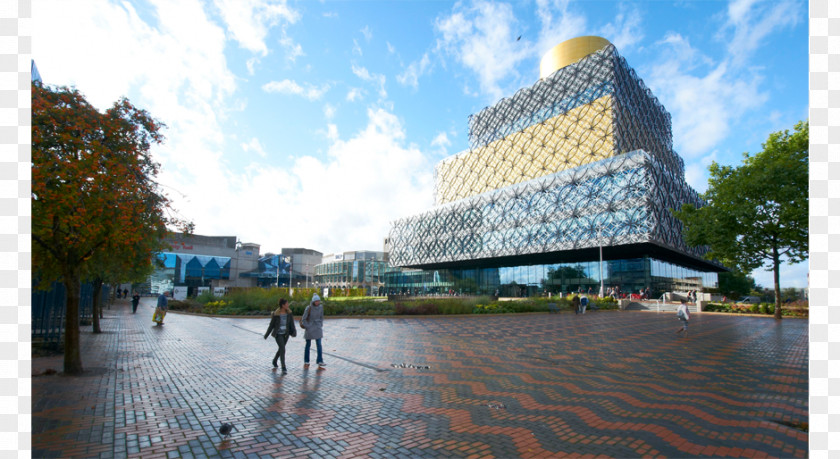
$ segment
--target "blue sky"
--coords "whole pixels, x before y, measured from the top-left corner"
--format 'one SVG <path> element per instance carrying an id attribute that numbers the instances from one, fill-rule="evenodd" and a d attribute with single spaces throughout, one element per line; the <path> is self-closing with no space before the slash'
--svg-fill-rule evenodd
<path id="1" fill-rule="evenodd" d="M 351 250 L 381 250 L 391 221 L 432 207 L 435 165 L 440 159 L 468 149 L 468 116 L 539 79 L 539 58 L 555 44 L 580 35 L 598 35 L 610 40 L 672 115 L 675 150 L 686 160 L 686 180 L 699 192 L 705 191 L 709 163 L 740 164 L 744 152 L 756 153 L 771 132 L 790 128 L 808 115 L 808 4 L 805 0 L 667 1 L 518 1 L 514 2 L 384 1 L 279 2 L 258 0 L 88 1 L 33 0 L 33 57 L 46 84 L 75 86 L 102 109 L 124 95 L 167 125 L 167 142 L 153 151 L 163 170 L 159 178 L 181 216 L 195 222 L 197 234 L 239 236 L 242 241 L 260 243 L 264 252 L 279 252 L 282 247 L 305 247 L 327 253 Z M 782 269 L 782 286 L 807 287 L 807 262 Z M 759 284 L 772 287 L 770 274 L 760 270 L 753 274 Z"/>

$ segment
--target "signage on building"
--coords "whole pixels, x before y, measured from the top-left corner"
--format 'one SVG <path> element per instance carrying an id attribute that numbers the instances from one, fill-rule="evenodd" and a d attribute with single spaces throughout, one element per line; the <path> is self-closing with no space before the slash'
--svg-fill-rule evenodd
<path id="1" fill-rule="evenodd" d="M 173 289 L 173 297 L 175 300 L 179 300 L 181 301 L 186 299 L 187 297 L 188 287 L 186 286 L 175 286 Z"/>
<path id="2" fill-rule="evenodd" d="M 225 287 L 215 287 L 214 290 L 214 296 L 220 297 L 218 296 L 224 296 L 226 292 L 225 293 L 226 289 Z"/>
<path id="3" fill-rule="evenodd" d="M 206 292 L 209 292 L 210 288 L 211 287 L 205 286 L 200 286 L 199 285 L 197 294 L 200 295 Z"/>
<path id="4" fill-rule="evenodd" d="M 334 256 L 334 261 L 344 260 L 344 254 L 337 254 L 335 255 Z"/>
<path id="5" fill-rule="evenodd" d="M 170 244 L 173 250 L 193 250 L 193 245 L 187 245 L 182 242 L 175 242 Z"/>

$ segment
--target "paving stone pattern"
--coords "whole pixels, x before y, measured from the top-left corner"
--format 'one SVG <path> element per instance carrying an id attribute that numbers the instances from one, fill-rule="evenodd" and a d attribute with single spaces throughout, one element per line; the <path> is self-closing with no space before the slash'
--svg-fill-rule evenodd
<path id="1" fill-rule="evenodd" d="M 117 302 L 101 321 L 105 333 L 93 335 L 87 327 L 82 334 L 84 376 L 61 375 L 61 358 L 33 358 L 33 374 L 52 366 L 60 373 L 32 378 L 32 457 L 248 458 L 253 457 L 634 457 L 807 457 L 808 434 L 794 426 L 808 421 L 808 321 L 694 313 L 687 336 L 674 333 L 681 326 L 673 313 L 593 311 L 581 316 L 570 313 L 399 318 L 326 319 L 324 347 L 327 369 L 303 368 L 303 334 L 287 344 L 287 375 L 270 366 L 277 344 L 262 337 L 269 319 L 214 318 L 170 313 L 160 328 L 151 322 L 154 299 L 146 298 L 134 316 L 127 302 Z M 224 421 L 236 428 L 226 440 L 217 431 Z"/>

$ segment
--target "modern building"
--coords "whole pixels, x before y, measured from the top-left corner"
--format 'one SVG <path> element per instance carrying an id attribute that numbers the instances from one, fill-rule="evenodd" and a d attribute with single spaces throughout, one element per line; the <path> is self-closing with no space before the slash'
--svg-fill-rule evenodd
<path id="1" fill-rule="evenodd" d="M 439 161 L 435 171 L 435 208 L 393 222 L 386 243 L 392 265 L 404 269 L 386 274 L 386 290 L 418 293 L 499 294 L 506 297 L 575 291 L 615 287 L 629 293 L 649 287 L 655 292 L 687 290 L 715 286 L 722 266 L 703 258 L 703 249 L 688 247 L 683 240 L 681 223 L 670 212 L 686 203 L 702 205 L 700 197 L 685 181 L 683 160 L 673 151 L 670 115 L 608 41 L 599 37 L 579 37 L 559 44 L 542 58 L 539 81 L 469 117 L 470 149 Z"/>
<path id="2" fill-rule="evenodd" d="M 388 254 L 384 252 L 366 251 L 352 251 L 325 255 L 315 269 L 315 283 L 317 287 L 336 289 L 352 289 L 365 288 L 367 296 L 375 296 L 384 295 L 385 273 L 390 269 L 388 261 Z"/>
<path id="3" fill-rule="evenodd" d="M 149 279 L 149 286 L 139 288 L 140 292 L 157 294 L 166 291 L 172 291 L 174 287 L 186 287 L 189 295 L 194 295 L 200 287 L 213 287 L 230 285 L 230 280 L 238 278 L 239 270 L 250 268 L 250 264 L 238 257 L 238 245 L 236 236 L 208 236 L 173 233 L 167 240 L 170 249 L 159 253 L 158 258 L 163 265 Z M 258 254 L 259 246 L 251 254 Z"/>
<path id="4" fill-rule="evenodd" d="M 278 287 L 285 288 L 290 286 L 294 288 L 304 287 L 308 288 L 313 286 L 314 268 L 321 261 L 322 253 L 314 250 L 302 248 L 283 248 L 280 254 L 268 253 L 258 259 L 254 269 L 241 273 L 240 277 L 253 280 L 253 286 L 264 287 Z"/>
<path id="5" fill-rule="evenodd" d="M 236 236 L 217 236 L 187 235 L 178 233 L 171 235 L 167 241 L 170 249 L 157 254 L 163 266 L 150 277 L 148 286 L 140 287 L 140 292 L 157 293 L 172 290 L 176 287 L 185 287 L 189 296 L 195 295 L 201 287 L 210 289 L 234 287 L 269 287 L 273 286 L 288 287 L 290 280 L 293 287 L 302 286 L 311 286 L 315 265 L 321 262 L 322 253 L 311 249 L 295 248 L 284 248 L 280 255 L 270 253 L 260 256 L 260 244 L 239 242 Z"/>

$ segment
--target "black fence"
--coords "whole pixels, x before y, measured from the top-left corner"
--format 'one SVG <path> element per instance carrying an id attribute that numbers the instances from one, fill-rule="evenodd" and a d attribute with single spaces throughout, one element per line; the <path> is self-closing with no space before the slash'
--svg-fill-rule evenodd
<path id="1" fill-rule="evenodd" d="M 36 289 L 34 284 L 32 291 L 32 344 L 57 349 L 63 345 L 63 335 L 66 318 L 66 290 L 63 284 L 59 282 L 53 282 L 48 290 Z M 79 310 L 80 324 L 90 324 L 92 320 L 93 298 L 93 287 L 91 283 L 81 284 Z M 100 305 L 104 306 L 108 300 L 109 286 L 103 285 L 101 292 L 101 300 Z"/>

